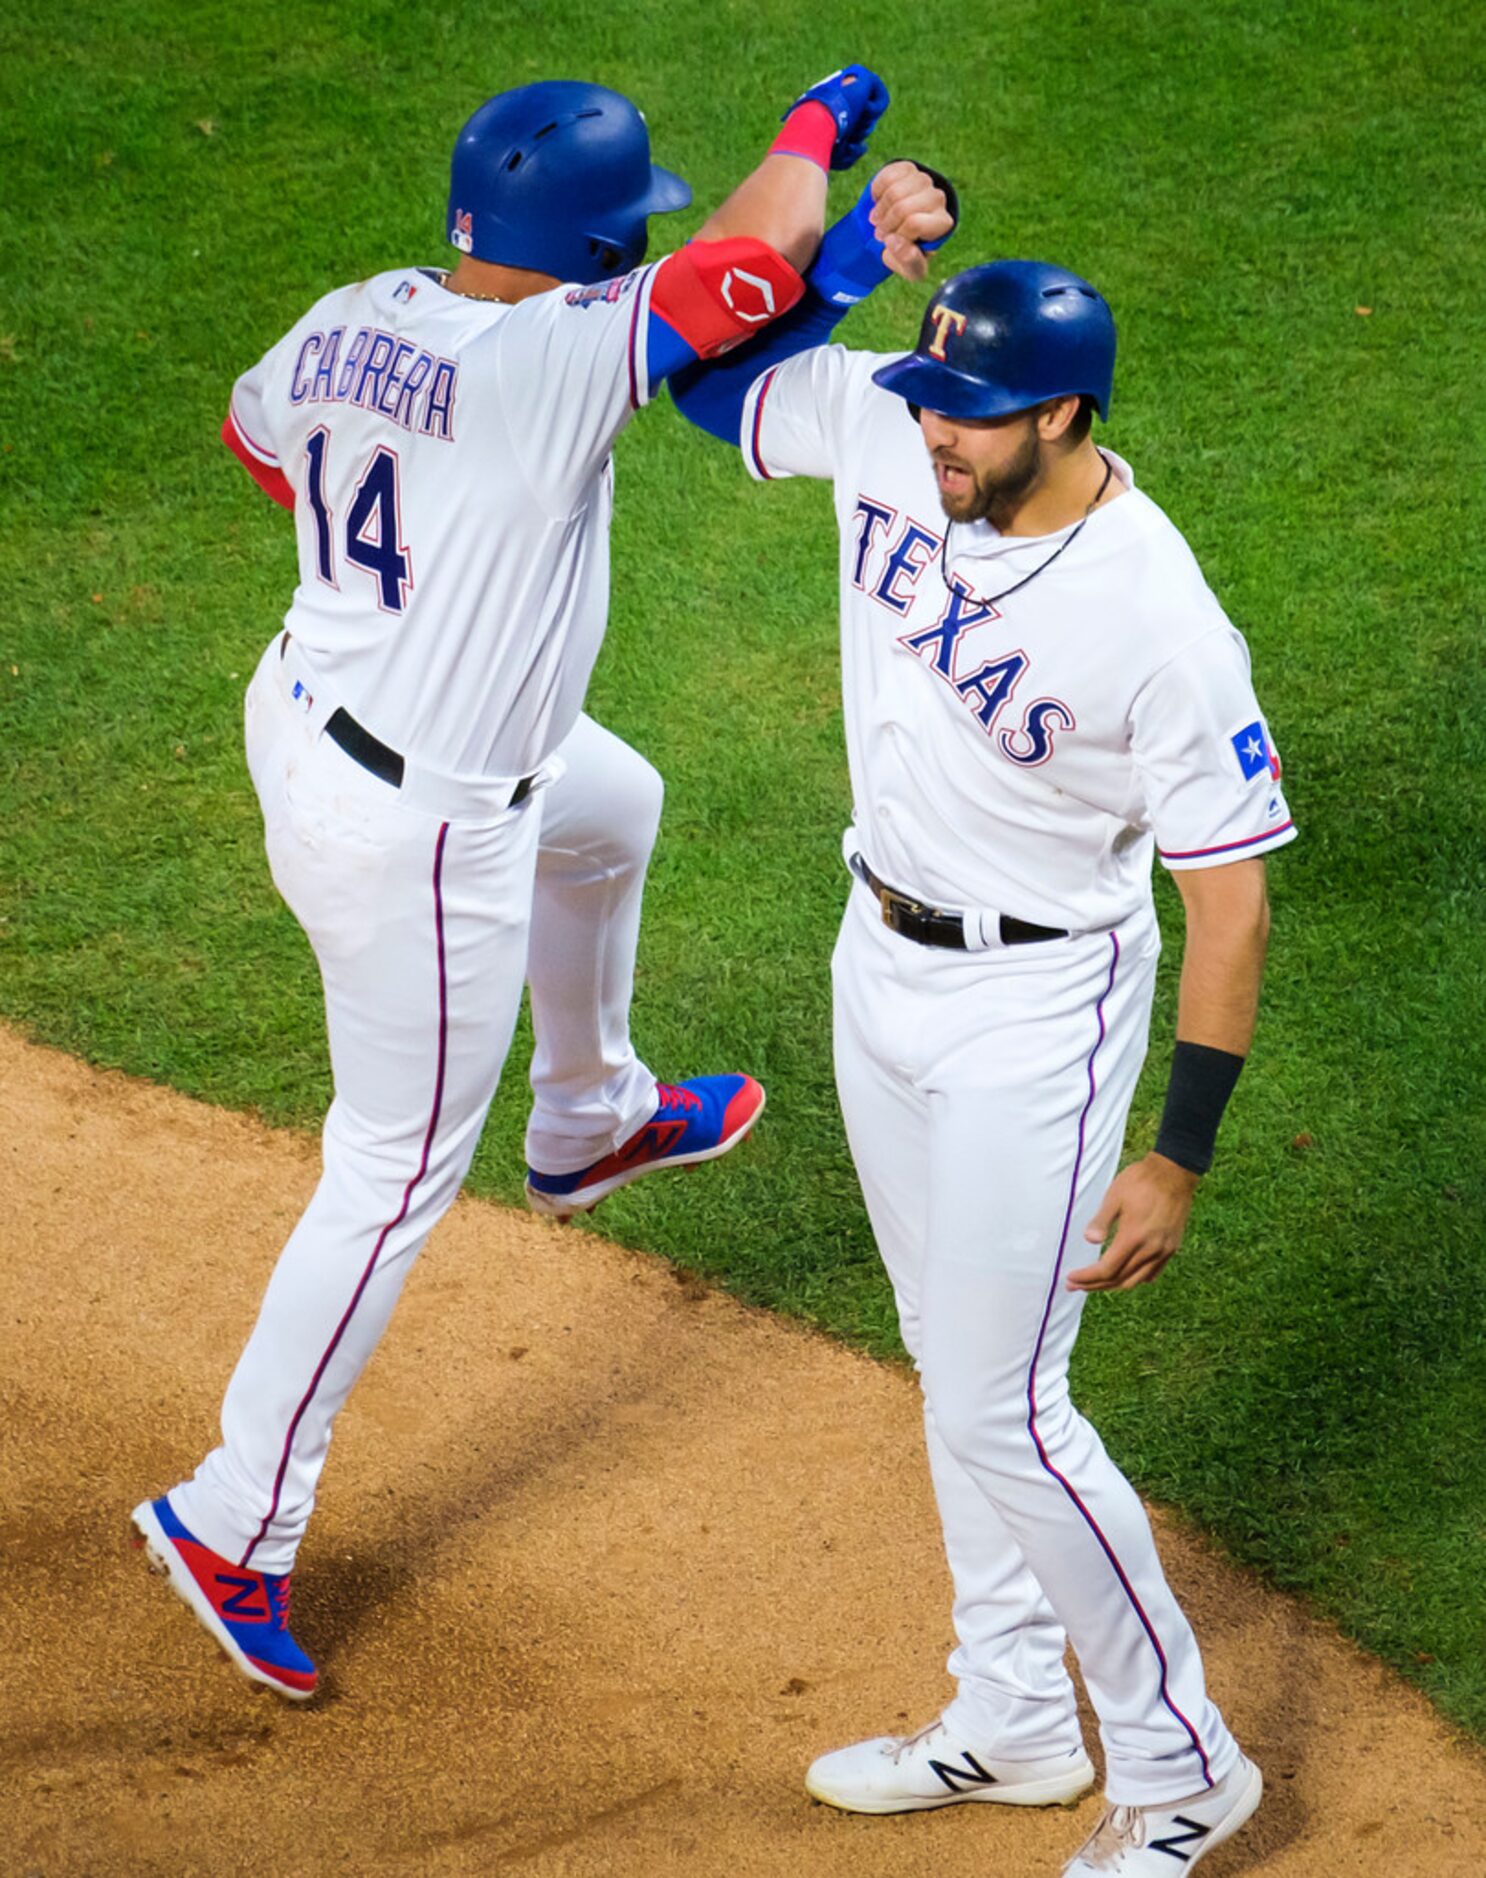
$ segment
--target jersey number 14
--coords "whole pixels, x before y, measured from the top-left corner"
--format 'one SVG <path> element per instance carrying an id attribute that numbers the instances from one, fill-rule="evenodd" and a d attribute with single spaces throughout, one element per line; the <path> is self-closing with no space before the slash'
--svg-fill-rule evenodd
<path id="1" fill-rule="evenodd" d="M 376 579 L 379 611 L 396 614 L 403 612 L 413 581 L 410 551 L 401 538 L 398 456 L 391 448 L 380 444 L 372 454 L 356 486 L 345 520 L 343 558 Z M 333 530 L 334 515 L 326 496 L 330 434 L 325 426 L 317 426 L 306 439 L 306 484 L 315 530 L 316 571 L 319 579 L 337 590 L 336 545 Z"/>

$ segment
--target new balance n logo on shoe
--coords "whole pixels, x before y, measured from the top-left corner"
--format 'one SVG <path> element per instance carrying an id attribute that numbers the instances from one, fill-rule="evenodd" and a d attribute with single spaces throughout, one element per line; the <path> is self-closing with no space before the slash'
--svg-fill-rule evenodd
<path id="1" fill-rule="evenodd" d="M 1184 1846 L 1196 1847 L 1208 1836 L 1210 1829 L 1184 1816 L 1176 1815 L 1172 1823 L 1187 1830 L 1161 1839 L 1151 1840 L 1147 1849 L 1168 1854 L 1181 1863 L 1189 1863 L 1193 1853 L 1179 1849 Z"/>
<path id="2" fill-rule="evenodd" d="M 265 1604 L 261 1580 L 244 1576 L 240 1577 L 217 1573 L 216 1584 L 221 1588 L 235 1587 L 229 1595 L 224 1595 L 219 1608 L 223 1616 L 242 1621 L 260 1622 L 268 1620 L 271 1614 Z"/>
<path id="3" fill-rule="evenodd" d="M 929 1762 L 929 1766 L 952 1794 L 976 1787 L 997 1784 L 996 1778 L 988 1773 L 967 1750 L 962 1756 L 964 1766 L 949 1765 L 933 1758 Z"/>
<path id="4" fill-rule="evenodd" d="M 642 1159 L 663 1157 L 686 1132 L 687 1124 L 683 1119 L 648 1124 L 614 1153 L 612 1160 L 615 1165 L 624 1166 Z"/>

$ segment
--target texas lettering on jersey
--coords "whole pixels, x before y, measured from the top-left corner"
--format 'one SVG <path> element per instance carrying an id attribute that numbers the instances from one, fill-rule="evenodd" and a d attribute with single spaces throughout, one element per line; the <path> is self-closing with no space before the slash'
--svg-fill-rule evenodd
<path id="1" fill-rule="evenodd" d="M 897 646 L 922 661 L 970 713 L 1004 758 L 1025 768 L 1039 767 L 1051 757 L 1056 734 L 1077 729 L 1072 709 L 1059 699 L 1042 697 L 1027 706 L 1016 727 L 1006 724 L 1007 709 L 1032 664 L 1025 650 L 1006 646 L 995 623 L 1002 618 L 992 603 L 978 598 L 958 574 L 951 574 L 943 609 L 934 624 L 896 637 Z M 901 520 L 891 505 L 861 493 L 854 509 L 852 584 L 892 616 L 906 617 L 920 576 L 940 553 L 942 537 L 911 518 Z"/>

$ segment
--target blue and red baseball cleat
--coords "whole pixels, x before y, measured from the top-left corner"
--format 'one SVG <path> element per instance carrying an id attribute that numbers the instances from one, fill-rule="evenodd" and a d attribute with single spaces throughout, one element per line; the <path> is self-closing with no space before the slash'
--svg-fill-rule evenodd
<path id="1" fill-rule="evenodd" d="M 176 1517 L 166 1496 L 136 1507 L 131 1520 L 155 1568 L 163 1573 L 242 1674 L 290 1699 L 302 1702 L 313 1695 L 317 1685 L 317 1669 L 289 1632 L 290 1575 L 277 1576 L 235 1565 L 199 1542 Z"/>
<path id="2" fill-rule="evenodd" d="M 696 1077 L 676 1085 L 656 1084 L 660 1103 L 654 1116 L 610 1154 L 582 1169 L 564 1175 L 546 1175 L 528 1166 L 525 1195 L 533 1211 L 561 1220 L 589 1210 L 614 1191 L 660 1168 L 690 1165 L 722 1156 L 747 1135 L 765 1105 L 765 1089 L 749 1075 L 734 1074 Z"/>

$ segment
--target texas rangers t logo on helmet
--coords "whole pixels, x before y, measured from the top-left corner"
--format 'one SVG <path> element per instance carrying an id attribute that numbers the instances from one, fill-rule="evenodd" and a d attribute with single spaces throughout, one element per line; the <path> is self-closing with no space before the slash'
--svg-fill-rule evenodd
<path id="1" fill-rule="evenodd" d="M 930 317 L 934 325 L 934 336 L 929 345 L 929 355 L 939 361 L 945 361 L 948 334 L 951 327 L 957 336 L 965 331 L 968 318 L 965 314 L 950 307 L 942 305 L 932 310 Z"/>

